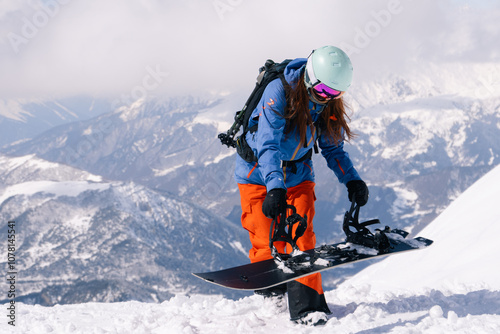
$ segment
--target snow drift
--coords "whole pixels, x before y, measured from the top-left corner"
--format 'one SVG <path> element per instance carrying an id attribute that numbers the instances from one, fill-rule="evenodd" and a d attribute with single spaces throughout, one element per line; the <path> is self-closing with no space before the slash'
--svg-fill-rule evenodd
<path id="1" fill-rule="evenodd" d="M 500 234 L 500 210 L 496 207 L 500 198 L 500 166 L 497 166 L 462 194 L 435 220 L 418 234 L 422 236 L 434 240 L 434 244 L 427 249 L 399 256 L 392 256 L 381 262 L 369 267 L 345 283 L 353 285 L 368 284 L 374 289 L 389 290 L 403 290 L 414 291 L 426 289 L 442 289 L 456 291 L 462 287 L 469 289 L 479 289 L 483 288 L 500 290 L 500 271 L 499 264 L 500 244 L 497 239 Z"/>

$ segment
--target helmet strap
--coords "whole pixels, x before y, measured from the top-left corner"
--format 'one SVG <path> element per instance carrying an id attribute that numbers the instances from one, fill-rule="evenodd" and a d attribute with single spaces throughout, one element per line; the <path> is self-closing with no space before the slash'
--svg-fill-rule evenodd
<path id="1" fill-rule="evenodd" d="M 310 89 L 306 89 L 309 96 L 309 100 L 315 104 L 318 108 L 316 111 L 316 115 L 317 114 L 323 113 L 322 112 L 331 100 L 329 100 L 324 103 L 322 103 L 318 101 L 313 97 L 311 92 Z"/>

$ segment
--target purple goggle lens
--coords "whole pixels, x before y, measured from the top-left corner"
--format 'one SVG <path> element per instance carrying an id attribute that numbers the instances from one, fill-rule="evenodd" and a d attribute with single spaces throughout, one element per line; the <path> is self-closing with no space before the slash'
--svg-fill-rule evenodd
<path id="1" fill-rule="evenodd" d="M 337 97 L 341 95 L 342 91 L 335 90 L 327 86 L 323 83 L 319 83 L 313 87 L 314 92 L 321 97 L 325 99 L 332 99 Z"/>

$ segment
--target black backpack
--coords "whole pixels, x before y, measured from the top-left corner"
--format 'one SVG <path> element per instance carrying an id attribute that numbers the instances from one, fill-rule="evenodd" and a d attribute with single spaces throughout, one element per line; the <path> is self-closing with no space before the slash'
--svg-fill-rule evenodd
<path id="1" fill-rule="evenodd" d="M 285 88 L 288 86 L 283 74 L 285 68 L 292 59 L 287 59 L 280 63 L 276 63 L 269 58 L 259 70 L 259 74 L 256 81 L 256 85 L 242 109 L 235 114 L 235 121 L 229 130 L 225 133 L 218 134 L 218 137 L 223 145 L 236 148 L 239 155 L 247 162 L 257 162 L 257 158 L 245 140 L 245 136 L 248 131 L 256 132 L 256 128 L 249 129 L 248 125 L 251 114 L 256 107 L 262 96 L 265 89 L 270 82 L 278 78 L 280 78 Z M 241 126 L 243 126 L 243 131 L 241 135 L 234 139 L 240 130 Z"/>

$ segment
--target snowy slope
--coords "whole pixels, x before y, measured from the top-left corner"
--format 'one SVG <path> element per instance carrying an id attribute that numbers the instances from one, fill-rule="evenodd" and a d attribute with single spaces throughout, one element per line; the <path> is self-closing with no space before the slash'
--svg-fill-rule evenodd
<path id="1" fill-rule="evenodd" d="M 326 293 L 333 316 L 324 327 L 314 328 L 293 324 L 288 318 L 288 312 L 257 296 L 247 297 L 234 301 L 215 296 L 195 295 L 191 297 L 177 296 L 161 304 L 132 302 L 103 304 L 91 303 L 48 307 L 25 305 L 19 305 L 15 332 L 5 321 L 0 322 L 0 333 L 53 333 L 57 334 L 80 333 L 84 334 L 93 333 L 137 334 L 141 333 L 166 334 L 198 333 L 203 334 L 265 334 L 278 332 L 283 334 L 346 333 L 406 333 L 410 334 L 431 333 L 455 333 L 496 334 L 500 332 L 500 293 L 483 291 L 462 295 L 458 294 L 446 297 L 439 292 L 406 297 L 390 295 L 377 295 L 366 291 L 342 290 Z"/>
<path id="2" fill-rule="evenodd" d="M 215 334 L 234 333 L 268 333 L 278 331 L 284 333 L 500 333 L 500 274 L 496 267 L 498 250 L 498 210 L 492 210 L 499 196 L 500 167 L 496 167 L 464 193 L 420 234 L 435 240 L 435 244 L 427 250 L 393 256 L 363 271 L 336 289 L 325 293 L 332 314 L 327 324 L 320 328 L 311 328 L 295 324 L 288 320 L 288 311 L 256 295 L 234 301 L 217 295 L 195 295 L 187 296 L 180 294 L 160 304 L 135 302 L 113 303 L 88 303 L 47 307 L 17 303 L 16 333 L 211 333 Z M 0 332 L 5 333 L 12 329 L 4 320 L 0 325 Z"/>
<path id="3" fill-rule="evenodd" d="M 418 234 L 436 241 L 430 248 L 402 256 L 393 256 L 366 269 L 351 279 L 346 283 L 354 285 L 369 284 L 373 289 L 382 290 L 408 290 L 413 291 L 427 289 L 447 289 L 451 291 L 456 291 L 462 287 L 478 289 L 483 288 L 500 290 L 500 271 L 499 265 L 500 245 L 498 238 L 500 231 L 500 211 L 497 206 L 500 198 L 500 167 L 499 165 L 468 189 L 453 202 L 436 220 Z"/>

